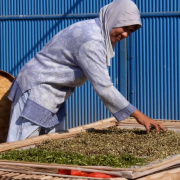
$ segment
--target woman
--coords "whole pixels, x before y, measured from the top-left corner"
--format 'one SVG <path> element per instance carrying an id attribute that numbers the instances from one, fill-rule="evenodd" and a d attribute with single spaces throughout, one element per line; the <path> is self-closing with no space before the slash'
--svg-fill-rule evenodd
<path id="1" fill-rule="evenodd" d="M 159 132 L 159 127 L 165 131 L 164 127 L 139 111 L 124 98 L 116 88 L 112 84 L 108 73 L 107 66 L 110 66 L 110 59 L 115 55 L 113 50 L 116 43 L 124 38 L 126 38 L 133 32 L 141 28 L 141 23 L 139 10 L 131 0 L 114 0 L 114 1 L 100 10 L 99 16 L 100 17 L 92 20 L 82 21 L 74 24 L 61 31 L 52 38 L 36 56 L 27 63 L 21 70 L 15 80 L 10 90 L 9 98 L 12 102 L 11 122 L 7 142 L 24 139 L 30 137 L 62 130 L 65 114 L 65 102 L 73 93 L 75 88 L 82 85 L 89 79 L 94 89 L 106 106 L 115 117 L 116 119 L 120 121 L 130 116 L 135 117 L 139 123 L 145 126 L 148 133 L 150 126 L 154 126 L 157 132 Z"/>

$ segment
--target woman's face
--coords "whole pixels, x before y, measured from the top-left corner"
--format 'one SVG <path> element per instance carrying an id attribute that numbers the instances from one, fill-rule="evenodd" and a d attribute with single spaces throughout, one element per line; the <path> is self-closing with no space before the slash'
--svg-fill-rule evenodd
<path id="1" fill-rule="evenodd" d="M 115 44 L 119 41 L 123 39 L 128 37 L 131 33 L 135 31 L 135 29 L 136 25 L 130 25 L 132 26 L 127 26 L 123 27 L 113 28 L 110 33 L 110 36 L 111 42 L 113 46 L 114 49 Z"/>

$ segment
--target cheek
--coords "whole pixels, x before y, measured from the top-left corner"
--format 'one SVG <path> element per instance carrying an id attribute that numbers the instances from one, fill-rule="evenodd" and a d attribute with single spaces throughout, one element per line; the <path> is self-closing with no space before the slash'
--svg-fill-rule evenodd
<path id="1" fill-rule="evenodd" d="M 114 37 L 116 37 L 121 36 L 121 35 L 124 31 L 122 29 L 118 28 L 114 29 L 113 29 L 110 34 L 111 35 Z"/>
<path id="2" fill-rule="evenodd" d="M 115 39 L 117 38 L 113 36 L 110 36 L 111 43 L 115 43 L 117 41 Z"/>
<path id="3" fill-rule="evenodd" d="M 122 28 L 119 28 L 118 30 L 117 28 L 116 35 L 119 36 L 123 33 L 125 32 Z"/>

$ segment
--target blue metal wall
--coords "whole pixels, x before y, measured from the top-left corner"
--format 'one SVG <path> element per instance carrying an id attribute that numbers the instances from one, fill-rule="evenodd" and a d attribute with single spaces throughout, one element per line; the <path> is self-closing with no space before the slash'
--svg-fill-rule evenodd
<path id="1" fill-rule="evenodd" d="M 167 0 L 166 3 L 162 0 L 134 0 L 142 13 L 143 28 L 139 31 L 131 35 L 128 41 L 128 95 L 127 92 L 127 69 L 125 41 L 121 42 L 116 49 L 116 56 L 113 60 L 112 67 L 109 69 L 113 84 L 122 92 L 122 94 L 126 97 L 140 110 L 152 118 L 167 119 L 180 119 L 180 97 L 179 93 L 180 75 L 179 71 L 180 67 L 180 37 L 179 33 L 180 21 L 180 0 Z M 102 6 L 111 2 L 113 0 L 17 0 L 0 0 L 0 68 L 16 76 L 21 67 L 39 51 L 49 39 L 59 31 L 71 24 L 78 21 L 96 17 L 99 10 Z M 68 111 L 66 127 L 68 128 L 96 121 L 105 118 L 112 116 L 95 93 L 89 82 L 76 90 L 74 95 L 68 100 L 67 107 Z"/>
<path id="2" fill-rule="evenodd" d="M 129 63 L 128 74 L 129 78 L 128 91 L 128 97 L 132 104 L 133 104 L 140 110 L 150 117 L 160 119 L 180 119 L 180 95 L 179 91 L 180 79 L 180 71 L 179 73 L 180 65 L 180 0 L 145 0 L 134 0 L 142 13 L 142 20 L 143 28 L 137 32 L 131 35 L 131 36 L 128 40 L 128 57 Z"/>
<path id="3" fill-rule="evenodd" d="M 22 66 L 38 52 L 51 37 L 61 30 L 73 23 L 93 17 L 97 17 L 96 16 L 102 6 L 111 2 L 111 0 L 17 0 L 0 0 L 0 69 L 4 70 L 16 76 Z M 84 85 L 83 87 L 77 88 L 73 96 L 68 100 L 67 107 L 68 112 L 67 113 L 66 128 L 69 128 L 93 122 L 102 119 L 110 117 L 111 115 L 94 91 L 89 82 Z M 127 67 L 125 41 L 122 41 L 116 48 L 116 56 L 112 61 L 112 66 L 109 70 L 112 81 L 117 88 L 121 91 L 124 96 L 127 96 Z M 96 14 L 90 14 L 95 12 Z M 70 14 L 76 14 L 73 16 Z"/>
<path id="4" fill-rule="evenodd" d="M 101 7 L 113 1 L 114 0 L 1 0 L 0 3 L 0 16 L 17 15 L 42 15 L 63 14 L 75 14 L 94 13 L 98 13 Z"/>
<path id="5" fill-rule="evenodd" d="M 180 1 L 178 0 L 145 0 L 147 1 L 139 0 L 132 0 L 135 2 L 139 9 L 141 13 L 154 12 L 169 12 L 180 11 Z"/>

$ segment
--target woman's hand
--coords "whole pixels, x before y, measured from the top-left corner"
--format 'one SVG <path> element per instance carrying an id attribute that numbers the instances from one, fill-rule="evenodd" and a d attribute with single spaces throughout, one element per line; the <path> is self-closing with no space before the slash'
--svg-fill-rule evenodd
<path id="1" fill-rule="evenodd" d="M 158 132 L 159 134 L 161 128 L 165 133 L 166 131 L 166 130 L 164 126 L 162 124 L 155 121 L 142 113 L 138 110 L 137 110 L 132 114 L 130 115 L 135 118 L 139 124 L 143 125 L 143 127 L 144 125 L 147 131 L 147 133 L 150 133 L 150 128 L 153 127 L 155 128 L 156 132 Z"/>

